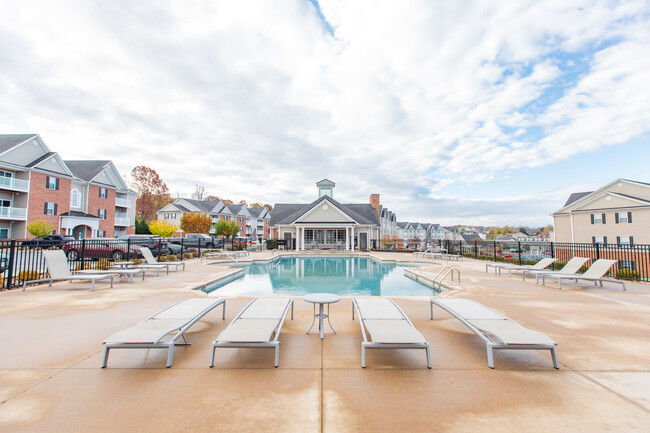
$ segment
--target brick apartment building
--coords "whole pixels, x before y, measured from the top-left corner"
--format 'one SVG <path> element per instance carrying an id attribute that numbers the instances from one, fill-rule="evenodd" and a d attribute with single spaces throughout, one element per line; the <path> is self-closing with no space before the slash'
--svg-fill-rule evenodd
<path id="1" fill-rule="evenodd" d="M 32 237 L 26 228 L 31 222 L 42 219 L 54 226 L 57 233 L 73 235 L 78 238 L 99 237 L 117 237 L 135 232 L 135 207 L 136 193 L 128 188 L 113 163 L 107 160 L 97 161 L 63 161 L 59 155 L 51 151 L 38 134 L 0 135 L 0 238 L 26 239 Z"/>

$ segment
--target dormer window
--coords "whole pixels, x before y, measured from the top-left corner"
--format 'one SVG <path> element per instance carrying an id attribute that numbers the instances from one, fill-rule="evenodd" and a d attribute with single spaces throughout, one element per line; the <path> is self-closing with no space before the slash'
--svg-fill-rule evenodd
<path id="1" fill-rule="evenodd" d="M 325 196 L 329 197 L 333 197 L 333 189 L 335 185 L 335 183 L 326 179 L 324 179 L 316 183 L 319 191 L 319 198 Z"/>
<path id="2" fill-rule="evenodd" d="M 70 206 L 76 208 L 80 208 L 81 206 L 81 195 L 79 190 L 75 188 L 73 188 L 71 192 Z"/>

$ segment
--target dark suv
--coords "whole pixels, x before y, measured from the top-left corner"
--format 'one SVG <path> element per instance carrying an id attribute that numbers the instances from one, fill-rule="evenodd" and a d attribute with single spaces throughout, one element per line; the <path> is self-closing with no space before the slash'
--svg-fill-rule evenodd
<path id="1" fill-rule="evenodd" d="M 158 255 L 159 250 L 161 255 L 166 255 L 170 254 L 170 251 L 166 244 L 161 237 L 153 235 L 147 235 L 136 234 L 132 235 L 127 235 L 119 237 L 118 240 L 125 242 L 129 242 L 130 246 L 135 248 L 142 247 L 140 246 L 149 248 L 154 255 Z"/>
<path id="2" fill-rule="evenodd" d="M 51 235 L 43 237 L 37 237 L 31 240 L 23 241 L 22 246 L 29 249 L 34 248 L 61 248 L 65 244 L 76 240 L 73 236 L 61 235 Z"/>

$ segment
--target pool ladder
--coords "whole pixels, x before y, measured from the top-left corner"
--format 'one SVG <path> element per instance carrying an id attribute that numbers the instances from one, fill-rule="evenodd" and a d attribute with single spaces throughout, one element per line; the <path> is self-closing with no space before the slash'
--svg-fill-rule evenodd
<path id="1" fill-rule="evenodd" d="M 444 266 L 438 273 L 434 278 L 432 282 L 432 286 L 434 289 L 441 290 L 441 284 L 444 279 L 451 273 L 451 281 L 454 282 L 454 271 L 456 271 L 458 278 L 458 284 L 462 283 L 461 282 L 461 278 L 459 269 L 455 267 L 449 266 Z M 437 279 L 442 273 L 442 277 L 438 282 Z M 437 283 L 437 288 L 435 287 Z"/>

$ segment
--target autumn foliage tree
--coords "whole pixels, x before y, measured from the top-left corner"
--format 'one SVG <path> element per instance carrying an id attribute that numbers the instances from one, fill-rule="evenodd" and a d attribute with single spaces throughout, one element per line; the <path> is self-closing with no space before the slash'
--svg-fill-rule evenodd
<path id="1" fill-rule="evenodd" d="M 151 234 L 165 238 L 171 237 L 177 230 L 178 228 L 177 226 L 167 222 L 163 220 L 156 220 L 149 223 L 149 229 Z"/>
<path id="2" fill-rule="evenodd" d="M 55 231 L 55 227 L 42 219 L 38 219 L 27 225 L 28 232 L 34 236 L 39 237 L 43 237 L 48 236 Z"/>
<path id="3" fill-rule="evenodd" d="M 210 231 L 212 224 L 212 220 L 210 216 L 205 212 L 200 213 L 184 213 L 180 220 L 180 228 L 187 233 L 201 233 L 206 234 Z"/>
<path id="4" fill-rule="evenodd" d="M 134 168 L 131 173 L 133 179 L 132 186 L 138 194 L 136 204 L 136 211 L 138 216 L 148 221 L 157 220 L 157 211 L 173 201 L 167 186 L 162 180 L 156 171 L 146 166 L 141 165 Z"/>

